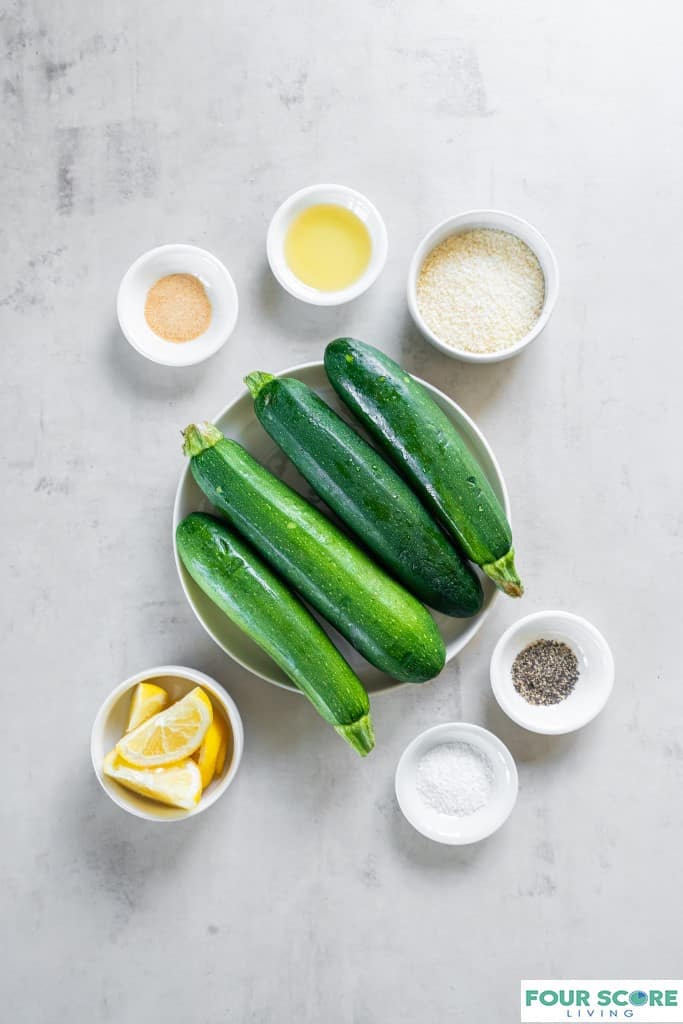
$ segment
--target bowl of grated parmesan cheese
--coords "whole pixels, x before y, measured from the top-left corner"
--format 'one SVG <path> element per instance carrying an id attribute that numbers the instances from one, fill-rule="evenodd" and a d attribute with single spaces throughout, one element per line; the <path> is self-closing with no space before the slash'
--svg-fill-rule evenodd
<path id="1" fill-rule="evenodd" d="M 473 210 L 447 219 L 430 231 L 419 244 L 410 265 L 407 290 L 408 305 L 414 322 L 425 338 L 448 356 L 471 362 L 496 362 L 516 355 L 540 334 L 548 322 L 556 301 L 559 287 L 559 273 L 556 260 L 548 243 L 534 227 L 523 219 L 503 211 Z"/>

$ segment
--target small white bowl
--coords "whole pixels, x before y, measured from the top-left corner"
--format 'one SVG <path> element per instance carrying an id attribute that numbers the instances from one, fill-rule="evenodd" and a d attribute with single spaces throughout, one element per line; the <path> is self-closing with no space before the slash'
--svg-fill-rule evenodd
<path id="1" fill-rule="evenodd" d="M 422 239 L 415 252 L 409 268 L 407 287 L 407 300 L 411 315 L 418 329 L 431 344 L 452 358 L 475 363 L 491 363 L 508 359 L 517 354 L 539 336 L 547 324 L 556 303 L 559 287 L 559 271 L 555 257 L 547 241 L 531 224 L 519 217 L 503 211 L 489 210 L 472 210 L 449 218 L 437 225 Z M 495 352 L 477 353 L 455 348 L 442 341 L 427 325 L 420 312 L 417 297 L 417 283 L 422 266 L 429 253 L 438 245 L 452 235 L 477 228 L 487 228 L 505 231 L 518 237 L 534 252 L 541 266 L 545 281 L 545 295 L 541 314 L 529 332 L 512 346 Z"/>
<path id="2" fill-rule="evenodd" d="M 401 811 L 412 826 L 424 836 L 434 841 L 449 845 L 464 845 L 477 842 L 489 836 L 499 829 L 508 818 L 516 802 L 518 790 L 518 776 L 515 762 L 506 746 L 491 732 L 472 723 L 454 722 L 433 727 L 418 735 L 406 748 L 398 763 L 395 778 L 395 791 Z M 419 761 L 430 750 L 443 744 L 464 741 L 487 755 L 493 767 L 491 799 L 485 806 L 467 816 L 450 815 L 438 812 L 424 802 L 417 791 L 416 774 Z"/>
<path id="3" fill-rule="evenodd" d="M 295 193 L 282 203 L 271 219 L 267 234 L 267 258 L 273 274 L 284 289 L 294 297 L 307 303 L 319 306 L 335 306 L 351 301 L 365 292 L 375 281 L 385 265 L 388 248 L 387 234 L 384 222 L 376 207 L 362 194 L 348 187 L 334 184 L 321 184 L 307 187 Z M 347 208 L 363 222 L 369 233 L 372 247 L 370 261 L 364 273 L 347 288 L 336 291 L 322 291 L 305 284 L 295 275 L 286 262 L 284 249 L 287 232 L 292 222 L 304 209 L 317 204 L 333 204 Z"/>
<path id="4" fill-rule="evenodd" d="M 94 770 L 100 784 L 109 797 L 120 807 L 134 815 L 149 821 L 162 822 L 175 821 L 195 816 L 214 804 L 228 788 L 237 773 L 243 753 L 244 735 L 241 717 L 234 701 L 216 681 L 196 670 L 176 665 L 166 665 L 149 669 L 127 679 L 112 691 L 98 711 L 91 733 L 91 757 Z M 189 811 L 156 803 L 125 788 L 114 780 L 104 775 L 102 769 L 104 758 L 114 747 L 124 733 L 133 689 L 139 682 L 154 682 L 167 690 L 172 702 L 182 698 L 196 686 L 201 686 L 211 699 L 215 713 L 221 714 L 228 724 L 232 738 L 232 751 L 228 751 L 221 776 L 211 782 L 202 795 L 196 807 Z"/>
<path id="5" fill-rule="evenodd" d="M 498 704 L 513 721 L 527 730 L 542 734 L 558 735 L 575 731 L 594 719 L 604 707 L 612 691 L 615 673 L 613 656 L 605 638 L 591 623 L 577 615 L 562 611 L 544 611 L 529 615 L 515 623 L 502 635 L 493 652 L 490 667 L 491 684 Z M 531 705 L 516 691 L 512 679 L 512 665 L 518 653 L 528 645 L 540 639 L 557 640 L 566 643 L 576 655 L 579 663 L 579 677 L 573 692 L 557 705 Z"/>
<path id="6" fill-rule="evenodd" d="M 117 315 L 122 332 L 133 348 L 155 363 L 171 366 L 187 366 L 202 362 L 217 352 L 226 342 L 234 330 L 238 313 L 238 297 L 234 281 L 225 266 L 210 252 L 189 244 L 169 244 L 147 251 L 133 263 L 122 279 L 117 296 Z M 191 274 L 198 278 L 204 286 L 212 307 L 211 321 L 206 331 L 195 339 L 178 343 L 165 340 L 153 332 L 147 323 L 144 312 L 147 295 L 150 289 L 160 278 L 177 273 Z"/>

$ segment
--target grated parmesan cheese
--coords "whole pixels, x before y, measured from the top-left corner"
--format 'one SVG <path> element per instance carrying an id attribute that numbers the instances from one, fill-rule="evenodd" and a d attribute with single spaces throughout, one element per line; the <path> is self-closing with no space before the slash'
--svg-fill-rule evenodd
<path id="1" fill-rule="evenodd" d="M 518 237 L 502 230 L 478 228 L 451 235 L 433 249 L 423 263 L 417 282 L 417 302 L 421 316 L 438 339 L 452 348 L 477 353 L 495 352 L 512 346 L 529 332 L 540 315 L 545 297 L 545 280 L 539 261 L 530 248 Z"/>

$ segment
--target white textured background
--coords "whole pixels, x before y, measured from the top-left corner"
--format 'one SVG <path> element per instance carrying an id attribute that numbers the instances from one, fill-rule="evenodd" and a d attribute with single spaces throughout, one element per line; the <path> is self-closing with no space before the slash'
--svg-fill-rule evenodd
<path id="1" fill-rule="evenodd" d="M 1 862 L 3 1020 L 17 1024 L 165 1022 L 169 1024 L 426 1024 L 515 1022 L 520 977 L 664 977 L 679 974 L 683 765 L 680 612 L 681 131 L 680 24 L 675 5 L 426 0 L 231 2 L 5 0 L 0 20 L 3 36 L 1 307 L 3 627 Z M 324 342 L 342 332 L 377 343 L 456 398 L 484 429 L 502 464 L 512 496 L 519 561 L 529 591 L 522 605 L 503 601 L 477 640 L 435 683 L 376 699 L 377 751 L 367 763 L 354 758 L 303 702 L 238 670 L 203 634 L 181 596 L 170 547 L 171 502 L 180 470 L 179 429 L 193 418 L 210 416 L 237 392 L 243 373 L 319 358 Z M 230 795 L 201 819 L 168 829 L 125 816 L 100 793 L 89 764 L 88 735 L 97 706 L 116 682 L 148 665 L 174 661 L 194 665 L 222 680 L 244 712 L 247 746 L 242 771 Z M 427 347 L 409 326 L 403 282 L 414 244 L 437 219 L 473 206 L 498 206 L 531 219 L 554 245 L 561 267 L 561 298 L 547 335 L 520 358 L 488 368 L 461 365 Z M 487 660 L 500 630 L 524 612 L 554 606 L 582 612 L 607 633 L 618 661 L 617 687 L 607 713 L 579 735 L 555 740 L 528 735 L 503 719 L 489 693 Z M 520 765 L 519 807 L 505 829 L 479 847 L 456 850 L 428 844 L 401 819 L 392 794 L 393 767 L 406 742 L 425 726 L 460 717 L 488 725 L 508 743 Z M 372 291 L 346 310 L 306 309 L 280 291 L 264 263 L 264 235 L 271 212 L 294 189 L 317 180 L 338 180 L 368 192 L 385 214 L 391 243 L 387 270 Z M 243 306 L 238 329 L 224 352 L 204 366 L 179 372 L 148 364 L 126 345 L 114 320 L 115 289 L 130 260 L 152 245 L 179 239 L 215 250 L 234 274 Z"/>

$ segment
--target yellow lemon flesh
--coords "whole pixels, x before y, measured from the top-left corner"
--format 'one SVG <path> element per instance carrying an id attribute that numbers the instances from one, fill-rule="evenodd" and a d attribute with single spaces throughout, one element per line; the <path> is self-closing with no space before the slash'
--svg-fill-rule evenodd
<path id="1" fill-rule="evenodd" d="M 206 734 L 198 752 L 197 761 L 201 775 L 203 789 L 206 788 L 218 772 L 217 767 L 218 756 L 222 745 L 227 737 L 227 727 L 221 715 L 216 714 Z"/>
<path id="2" fill-rule="evenodd" d="M 120 757 L 135 768 L 150 768 L 168 765 L 188 758 L 199 748 L 213 719 L 213 708 L 210 700 L 200 687 L 196 687 L 183 698 L 164 710 L 151 717 L 121 739 L 115 748 Z"/>
<path id="3" fill-rule="evenodd" d="M 114 749 L 105 758 L 103 764 L 104 774 L 136 793 L 174 807 L 189 810 L 196 806 L 200 799 L 202 791 L 201 774 L 195 761 L 189 758 L 169 766 L 144 769 L 138 769 L 124 763 Z"/>
<path id="4" fill-rule="evenodd" d="M 222 775 L 229 746 L 230 746 L 232 737 L 231 734 L 230 727 L 227 725 L 218 751 L 215 768 L 215 777 Z"/>
<path id="5" fill-rule="evenodd" d="M 128 733 L 157 713 L 165 709 L 169 703 L 169 694 L 161 687 L 152 683 L 141 682 L 135 687 L 131 701 L 127 726 L 125 731 Z"/>

